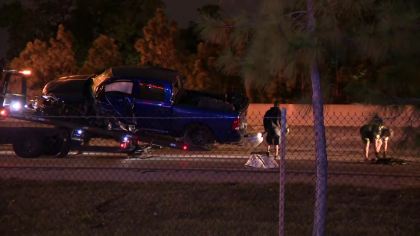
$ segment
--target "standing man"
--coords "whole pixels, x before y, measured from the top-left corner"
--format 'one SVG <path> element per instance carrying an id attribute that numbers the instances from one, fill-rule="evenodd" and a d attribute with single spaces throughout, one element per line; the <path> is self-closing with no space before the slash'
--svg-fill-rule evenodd
<path id="1" fill-rule="evenodd" d="M 279 155 L 279 149 L 281 130 L 281 116 L 280 103 L 277 99 L 272 106 L 265 114 L 263 120 L 264 129 L 267 134 L 266 138 L 267 146 L 267 154 L 269 157 L 270 153 L 270 148 L 273 144 L 275 147 L 275 157 L 276 159 Z"/>

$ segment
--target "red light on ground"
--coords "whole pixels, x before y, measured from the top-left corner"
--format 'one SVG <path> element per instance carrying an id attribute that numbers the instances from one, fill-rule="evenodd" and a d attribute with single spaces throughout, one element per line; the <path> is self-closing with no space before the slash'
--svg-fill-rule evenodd
<path id="1" fill-rule="evenodd" d="M 182 147 L 182 150 L 188 150 L 188 147 L 185 143 Z"/>

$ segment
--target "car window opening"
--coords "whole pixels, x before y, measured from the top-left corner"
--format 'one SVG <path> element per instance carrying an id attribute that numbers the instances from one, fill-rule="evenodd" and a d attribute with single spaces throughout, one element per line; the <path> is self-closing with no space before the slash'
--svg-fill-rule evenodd
<path id="1" fill-rule="evenodd" d="M 153 84 L 140 82 L 139 85 L 139 94 L 138 98 L 140 99 L 158 101 L 164 101 L 165 97 L 164 88 L 164 86 L 162 85 Z"/>
<path id="2" fill-rule="evenodd" d="M 115 82 L 110 84 L 109 84 L 105 86 L 105 92 L 119 92 L 124 93 L 130 95 L 132 94 L 133 87 L 133 83 L 131 82 Z"/>

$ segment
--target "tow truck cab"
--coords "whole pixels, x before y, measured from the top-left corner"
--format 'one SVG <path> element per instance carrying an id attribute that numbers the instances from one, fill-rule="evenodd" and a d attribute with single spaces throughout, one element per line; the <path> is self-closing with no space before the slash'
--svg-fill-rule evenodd
<path id="1" fill-rule="evenodd" d="M 31 75 L 31 70 L 20 70 L 22 71 L 14 70 L 5 70 L 1 69 L 0 74 L 0 119 L 4 119 L 11 113 L 20 112 L 26 104 L 27 95 L 26 94 L 27 89 L 26 86 L 26 78 Z"/>

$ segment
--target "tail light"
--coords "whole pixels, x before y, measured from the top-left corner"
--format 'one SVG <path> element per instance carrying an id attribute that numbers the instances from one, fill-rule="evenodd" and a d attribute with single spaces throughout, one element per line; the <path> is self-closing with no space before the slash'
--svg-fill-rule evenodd
<path id="1" fill-rule="evenodd" d="M 128 143 L 124 142 L 120 144 L 120 148 L 123 149 L 127 149 L 129 145 Z"/>
<path id="2" fill-rule="evenodd" d="M 232 129 L 234 130 L 238 130 L 240 129 L 240 125 L 241 121 L 239 117 L 238 117 L 234 119 L 232 125 Z"/>
<path id="3" fill-rule="evenodd" d="M 186 151 L 187 149 L 188 151 L 188 146 L 189 145 L 185 144 L 182 146 L 182 150 Z"/>
<path id="4" fill-rule="evenodd" d="M 132 140 L 130 136 L 126 135 L 124 137 L 123 135 L 120 145 L 121 149 L 128 149 L 132 144 Z"/>
<path id="5" fill-rule="evenodd" d="M 7 111 L 5 109 L 1 109 L 0 112 L 0 117 L 2 118 L 6 118 L 8 114 L 7 115 Z"/>
<path id="6" fill-rule="evenodd" d="M 130 151 L 128 152 L 134 151 L 136 150 L 138 142 L 138 140 L 135 136 L 127 134 L 123 136 L 120 143 L 120 148 L 124 151 Z"/>

